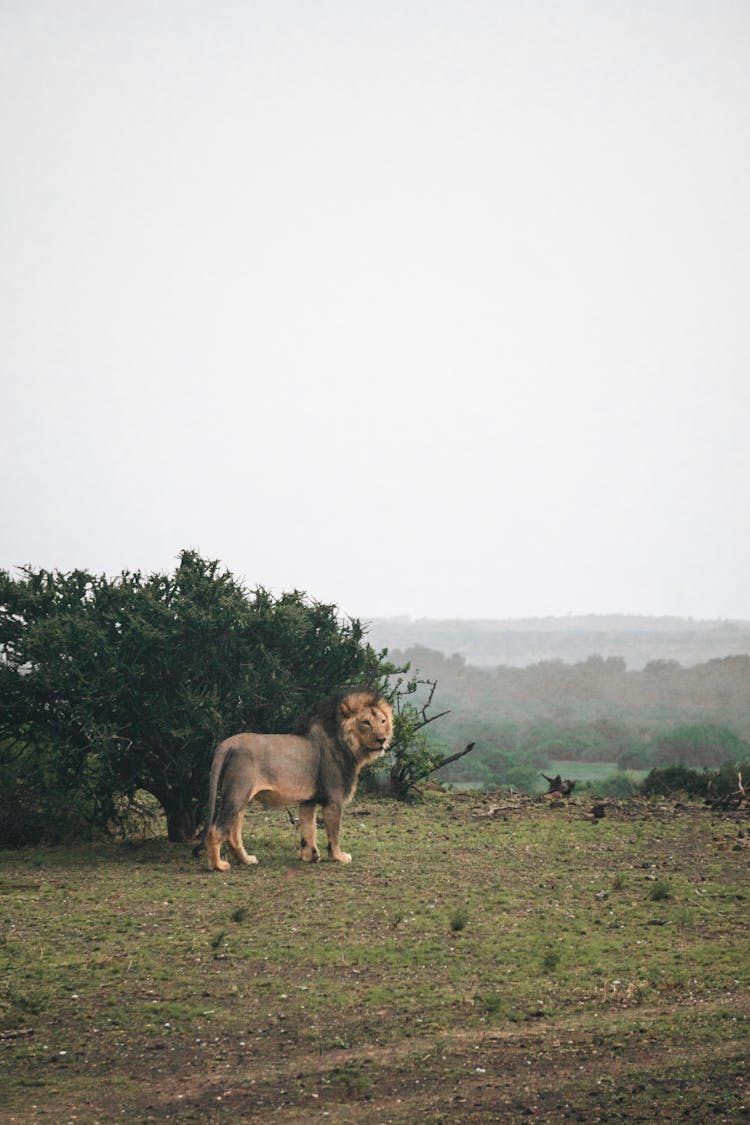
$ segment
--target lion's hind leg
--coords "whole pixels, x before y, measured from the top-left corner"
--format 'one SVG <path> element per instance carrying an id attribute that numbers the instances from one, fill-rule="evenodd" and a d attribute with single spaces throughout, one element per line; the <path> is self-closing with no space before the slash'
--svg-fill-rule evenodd
<path id="1" fill-rule="evenodd" d="M 246 778 L 238 768 L 236 760 L 230 756 L 224 777 L 221 813 L 209 830 L 207 841 L 209 867 L 214 870 L 227 871 L 231 865 L 221 858 L 221 847 L 225 841 L 240 864 L 251 865 L 258 863 L 257 858 L 245 851 L 242 838 L 242 824 L 247 803 L 255 797 L 258 787 Z"/>
<path id="2" fill-rule="evenodd" d="M 254 855 L 248 854 L 245 850 L 242 837 L 242 826 L 244 814 L 244 808 L 238 811 L 232 819 L 227 837 L 227 841 L 238 862 L 247 865 L 254 865 L 258 863 L 258 858 Z"/>
<path id="3" fill-rule="evenodd" d="M 221 848 L 223 843 L 227 838 L 227 834 L 221 831 L 216 825 L 212 825 L 209 830 L 206 843 L 207 847 L 209 870 L 228 871 L 231 865 L 225 860 L 221 858 Z"/>

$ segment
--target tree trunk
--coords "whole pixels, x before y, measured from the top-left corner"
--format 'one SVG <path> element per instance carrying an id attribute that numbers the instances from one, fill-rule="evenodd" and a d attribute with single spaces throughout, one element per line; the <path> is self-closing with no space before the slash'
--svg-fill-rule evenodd
<path id="1" fill-rule="evenodd" d="M 191 804 L 185 805 L 181 795 L 177 793 L 171 795 L 168 800 L 161 800 L 166 814 L 168 841 L 173 842 L 189 842 L 193 837 L 197 828 L 195 813 Z"/>

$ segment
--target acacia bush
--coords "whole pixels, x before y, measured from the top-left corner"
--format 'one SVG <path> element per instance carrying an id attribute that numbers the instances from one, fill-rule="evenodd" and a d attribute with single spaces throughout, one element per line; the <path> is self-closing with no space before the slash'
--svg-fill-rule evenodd
<path id="1" fill-rule="evenodd" d="M 296 590 L 276 598 L 262 588 L 251 591 L 216 563 L 184 550 L 174 574 L 125 572 L 113 579 L 77 570 L 69 573 L 24 568 L 19 579 L 0 571 L 0 739 L 4 805 L 15 808 L 15 828 L 8 823 L 8 838 L 18 838 L 25 818 L 31 840 L 40 832 L 37 809 L 44 807 L 52 825 L 75 824 L 79 819 L 102 827 L 123 814 L 139 789 L 154 795 L 166 814 L 169 839 L 182 840 L 192 837 L 205 804 L 211 756 L 217 741 L 238 730 L 286 731 L 299 714 L 336 689 L 384 683 L 394 668 L 366 643 L 360 621 L 339 619 L 335 606 L 317 603 Z"/>

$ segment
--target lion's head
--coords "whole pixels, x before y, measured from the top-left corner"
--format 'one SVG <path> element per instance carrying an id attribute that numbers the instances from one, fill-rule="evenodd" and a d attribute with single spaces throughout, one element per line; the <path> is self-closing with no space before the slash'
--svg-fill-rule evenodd
<path id="1" fill-rule="evenodd" d="M 361 761 L 371 761 L 384 755 L 393 737 L 393 715 L 391 705 L 376 693 L 368 692 L 356 692 L 344 696 L 339 704 L 341 736 L 357 759 Z"/>

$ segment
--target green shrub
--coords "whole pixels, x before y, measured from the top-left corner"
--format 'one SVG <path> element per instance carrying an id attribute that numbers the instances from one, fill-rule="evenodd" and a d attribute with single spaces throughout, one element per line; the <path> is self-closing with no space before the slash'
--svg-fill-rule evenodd
<path id="1" fill-rule="evenodd" d="M 0 746 L 0 847 L 20 847 L 42 843 L 64 843 L 76 838 L 86 838 L 92 835 L 92 823 L 97 817 L 95 803 L 79 778 L 62 775 L 57 767 L 56 756 L 45 747 L 6 742 Z"/>
<path id="2" fill-rule="evenodd" d="M 713 770 L 705 769 L 697 770 L 681 764 L 675 764 L 661 768 L 653 768 L 639 787 L 640 794 L 647 796 L 667 796 L 682 792 L 686 793 L 690 796 L 714 799 L 733 794 L 738 790 L 738 772 L 747 781 L 750 777 L 750 760 L 740 762 L 726 762 L 720 768 Z"/>
<path id="3" fill-rule="evenodd" d="M 684 792 L 693 797 L 706 797 L 708 790 L 708 786 L 713 773 L 704 769 L 700 771 L 681 764 L 674 764 L 661 768 L 657 767 L 651 770 L 641 784 L 640 789 L 641 794 L 647 796 L 666 796 L 679 792 Z"/>
<path id="4" fill-rule="evenodd" d="M 738 773 L 742 775 L 745 784 L 750 783 L 750 760 L 738 762 L 726 762 L 717 770 L 712 772 L 710 780 L 709 795 L 719 797 L 729 795 L 736 792 L 738 788 Z"/>
<path id="5" fill-rule="evenodd" d="M 616 797 L 625 799 L 634 796 L 638 790 L 638 784 L 628 773 L 617 769 L 600 780 L 587 781 L 577 786 L 575 793 L 581 795 L 595 794 L 601 796 Z"/>
<path id="6" fill-rule="evenodd" d="M 298 590 L 275 597 L 261 587 L 250 591 L 215 561 L 203 559 L 195 551 L 183 550 L 174 574 L 125 572 L 113 579 L 78 570 L 67 573 L 22 567 L 18 578 L 0 569 L 0 738 L 26 740 L 54 757 L 52 785 L 37 786 L 31 769 L 32 792 L 40 794 L 45 815 L 53 808 L 58 790 L 68 799 L 82 789 L 94 797 L 85 814 L 97 814 L 100 827 L 108 827 L 120 799 L 143 789 L 154 796 L 164 811 L 169 840 L 190 840 L 205 809 L 212 750 L 218 740 L 239 730 L 287 732 L 302 713 L 330 693 L 350 687 L 382 686 L 396 669 L 365 642 L 363 625 L 356 619 L 340 619 L 336 606 L 315 602 Z M 10 794 L 23 793 L 10 776 Z"/>

